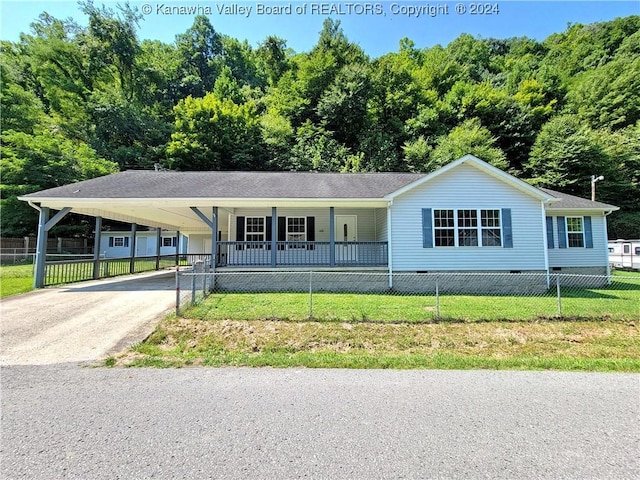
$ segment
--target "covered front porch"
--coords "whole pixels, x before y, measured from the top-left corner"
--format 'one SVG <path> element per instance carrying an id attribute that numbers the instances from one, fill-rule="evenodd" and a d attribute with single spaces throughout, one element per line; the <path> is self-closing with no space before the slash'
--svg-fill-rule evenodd
<path id="1" fill-rule="evenodd" d="M 214 208 L 217 221 L 215 238 L 198 232 L 186 232 L 189 236 L 189 254 L 215 254 L 215 264 L 209 259 L 208 264 L 213 267 L 361 267 L 386 267 L 388 263 L 387 214 L 386 208 L 328 208 L 310 207 L 304 208 L 288 207 L 255 208 L 239 207 Z M 200 218 L 207 221 L 214 232 L 214 225 L 206 218 Z"/>

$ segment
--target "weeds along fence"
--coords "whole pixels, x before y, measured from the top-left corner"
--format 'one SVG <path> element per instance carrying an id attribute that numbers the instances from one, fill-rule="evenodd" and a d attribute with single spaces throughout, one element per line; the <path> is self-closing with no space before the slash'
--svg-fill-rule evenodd
<path id="1" fill-rule="evenodd" d="M 431 321 L 443 319 L 476 320 L 519 320 L 558 317 L 609 318 L 640 320 L 640 276 L 607 276 L 556 274 L 460 273 L 399 273 L 395 274 L 367 272 L 202 272 L 176 271 L 176 314 L 211 319 L 269 319 L 298 320 L 311 319 L 341 321 Z"/>

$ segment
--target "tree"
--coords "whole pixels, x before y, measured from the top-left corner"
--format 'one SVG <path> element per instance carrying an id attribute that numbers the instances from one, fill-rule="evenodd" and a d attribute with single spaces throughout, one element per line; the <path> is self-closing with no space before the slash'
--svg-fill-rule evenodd
<path id="1" fill-rule="evenodd" d="M 287 57 L 286 40 L 280 38 L 276 36 L 268 36 L 260 45 L 256 53 L 262 68 L 260 69 L 266 73 L 269 85 L 275 86 L 282 76 L 290 67 Z"/>
<path id="2" fill-rule="evenodd" d="M 264 149 L 262 144 L 259 118 L 254 104 L 250 102 L 239 105 L 228 99 L 222 99 L 210 93 L 201 98 L 188 97 L 177 105 L 174 110 L 176 118 L 175 131 L 167 148 L 168 166 L 173 169 L 184 170 L 247 170 L 264 168 Z"/>
<path id="3" fill-rule="evenodd" d="M 60 135 L 47 130 L 41 130 L 32 135 L 21 132 L 5 131 L 2 135 L 2 158 L 0 162 L 2 169 L 2 213 L 1 218 L 3 235 L 12 236 L 22 236 L 31 233 L 37 222 L 35 211 L 25 203 L 17 200 L 17 196 L 111 173 L 117 171 L 116 165 L 99 157 L 94 150 L 83 142 L 69 140 Z"/>
<path id="4" fill-rule="evenodd" d="M 495 139 L 491 136 L 491 132 L 486 128 L 482 126 L 481 122 L 477 119 L 470 119 L 457 126 L 449 134 L 439 138 L 431 156 L 431 165 L 441 167 L 467 154 L 471 154 L 492 165 L 502 169 L 506 169 L 508 165 L 506 161 L 504 152 L 497 147 Z"/>
<path id="5" fill-rule="evenodd" d="M 223 50 L 222 39 L 206 16 L 199 15 L 195 17 L 193 25 L 183 34 L 177 35 L 176 43 L 182 62 L 181 87 L 183 95 L 201 96 L 212 89 L 220 67 L 220 60 Z"/>

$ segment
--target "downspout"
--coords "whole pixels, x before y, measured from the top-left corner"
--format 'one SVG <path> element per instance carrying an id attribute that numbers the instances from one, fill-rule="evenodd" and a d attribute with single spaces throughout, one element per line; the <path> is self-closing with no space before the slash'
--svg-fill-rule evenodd
<path id="1" fill-rule="evenodd" d="M 546 219 L 545 202 L 541 200 L 543 238 L 544 256 L 546 276 L 547 288 L 551 287 L 550 286 L 549 256 L 548 237 L 546 223 Z"/>
<path id="2" fill-rule="evenodd" d="M 393 288 L 393 262 L 392 255 L 393 257 L 392 238 L 392 225 L 391 216 L 393 200 L 389 200 L 387 207 L 387 250 L 388 260 L 389 282 L 389 289 Z"/>

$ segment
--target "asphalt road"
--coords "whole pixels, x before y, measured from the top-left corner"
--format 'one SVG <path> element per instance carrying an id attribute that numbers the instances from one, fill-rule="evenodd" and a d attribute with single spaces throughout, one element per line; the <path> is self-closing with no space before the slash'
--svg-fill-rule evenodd
<path id="1" fill-rule="evenodd" d="M 640 376 L 622 374 L 468 371 L 405 371 L 274 369 L 114 369 L 51 365 L 2 367 L 1 474 L 4 479 L 262 479 L 325 478 L 336 479 L 421 478 L 490 478 L 527 479 L 531 478 L 640 479 Z"/>
<path id="2" fill-rule="evenodd" d="M 25 294 L 7 297 L 0 302 L 0 365 L 37 365 L 70 362 L 91 362 L 103 358 L 145 338 L 153 329 L 158 319 L 175 305 L 175 281 L 173 272 L 154 272 L 106 280 L 86 282 L 55 288 L 42 289 Z"/>

